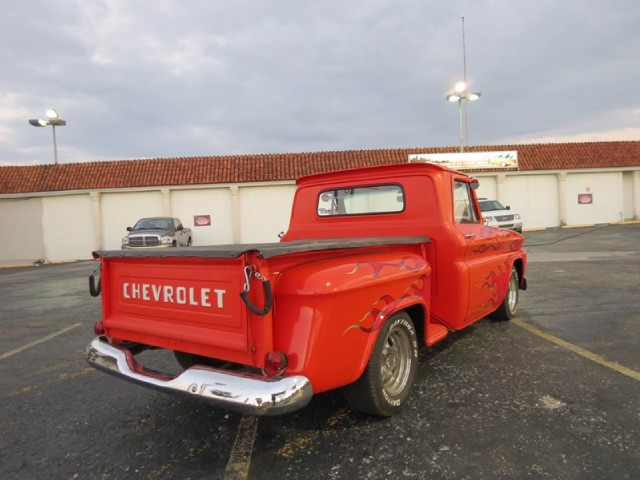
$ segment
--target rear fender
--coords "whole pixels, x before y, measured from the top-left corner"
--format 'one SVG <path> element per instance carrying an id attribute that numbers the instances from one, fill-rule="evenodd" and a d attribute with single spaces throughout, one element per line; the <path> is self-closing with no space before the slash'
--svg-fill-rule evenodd
<path id="1" fill-rule="evenodd" d="M 355 381 L 364 369 L 382 324 L 395 312 L 419 304 L 428 312 L 429 306 L 431 269 L 424 257 L 420 246 L 407 246 L 400 248 L 387 247 L 384 251 L 362 252 L 358 255 L 346 255 L 307 262 L 290 268 L 281 273 L 275 288 L 276 319 L 274 323 L 274 349 L 286 352 L 289 357 L 288 374 L 304 374 L 310 379 L 315 392 L 336 388 Z"/>
<path id="2" fill-rule="evenodd" d="M 376 316 L 374 325 L 367 330 L 364 326 L 353 326 L 350 328 L 359 328 L 368 333 L 367 343 L 359 364 L 354 369 L 355 374 L 352 381 L 357 380 L 362 374 L 366 367 L 376 342 L 380 330 L 385 323 L 392 316 L 397 313 L 411 309 L 417 306 L 421 308 L 423 312 L 428 312 L 428 301 L 426 298 L 406 297 L 387 305 L 387 307 Z M 413 315 L 408 314 L 414 323 L 415 328 L 417 332 L 424 332 L 426 327 L 424 324 L 425 315 L 421 315 L 417 320 Z M 420 333 L 418 333 L 418 341 L 422 340 Z"/>

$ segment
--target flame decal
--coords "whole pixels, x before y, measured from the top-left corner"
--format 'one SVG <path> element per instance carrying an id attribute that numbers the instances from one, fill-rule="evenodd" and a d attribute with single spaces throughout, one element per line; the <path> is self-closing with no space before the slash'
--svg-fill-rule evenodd
<path id="1" fill-rule="evenodd" d="M 472 253 L 477 253 L 482 254 L 489 250 L 498 251 L 505 249 L 508 251 L 514 251 L 519 250 L 524 242 L 524 239 L 520 238 L 514 238 L 513 232 L 507 231 L 501 231 L 497 234 L 493 228 L 485 227 L 480 227 L 478 236 L 476 237 L 476 241 L 490 239 L 490 242 L 484 242 L 480 245 L 475 245 L 476 242 L 470 245 Z"/>
<path id="2" fill-rule="evenodd" d="M 424 291 L 428 283 L 428 275 L 424 274 L 418 277 L 410 286 L 405 289 L 405 293 L 395 300 L 391 295 L 384 295 L 375 302 L 372 307 L 358 322 L 348 326 L 342 334 L 345 335 L 348 331 L 356 329 L 365 333 L 369 334 L 379 330 L 387 317 L 389 312 L 395 311 L 398 304 L 405 299 L 420 301 L 425 293 Z M 372 325 L 368 327 L 363 324 L 369 319 Z"/>
<path id="3" fill-rule="evenodd" d="M 355 264 L 354 269 L 347 274 L 354 274 L 359 271 L 362 266 L 369 266 L 373 269 L 373 273 L 371 274 L 371 278 L 375 278 L 380 275 L 382 271 L 385 267 L 398 268 L 402 270 L 407 270 L 411 272 L 416 272 L 423 268 L 426 264 L 424 260 L 413 257 L 404 257 L 397 263 L 369 262 L 359 262 Z"/>
<path id="4" fill-rule="evenodd" d="M 487 302 L 486 301 L 485 306 L 498 307 L 500 300 L 498 285 L 501 278 L 510 273 L 507 259 L 501 264 L 497 265 L 495 269 L 489 272 L 480 288 L 482 289 L 486 288 L 490 291 L 491 295 Z"/>

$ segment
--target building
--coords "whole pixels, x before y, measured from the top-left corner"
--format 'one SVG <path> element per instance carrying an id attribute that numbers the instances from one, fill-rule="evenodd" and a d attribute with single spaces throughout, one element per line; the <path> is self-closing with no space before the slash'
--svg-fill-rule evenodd
<path id="1" fill-rule="evenodd" d="M 194 229 L 194 245 L 277 241 L 279 232 L 286 231 L 296 178 L 304 175 L 339 169 L 407 162 L 410 154 L 455 153 L 457 148 L 427 148 L 176 158 L 94 162 L 68 164 L 0 167 L 0 217 L 3 227 L 0 231 L 0 261 L 62 261 L 91 258 L 92 250 L 119 249 L 127 227 L 141 217 L 166 215 L 180 217 L 186 227 Z M 473 170 L 472 174 L 480 180 L 479 196 L 497 199 L 522 213 L 525 229 L 620 222 L 640 219 L 640 141 L 511 145 L 468 147 L 467 152 L 494 151 L 518 151 L 518 169 L 498 168 Z M 209 218 L 210 224 L 201 226 L 195 218 Z"/>

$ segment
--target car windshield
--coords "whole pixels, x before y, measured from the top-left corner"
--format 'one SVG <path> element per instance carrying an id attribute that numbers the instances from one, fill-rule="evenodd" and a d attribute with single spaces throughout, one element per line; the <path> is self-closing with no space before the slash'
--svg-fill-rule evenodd
<path id="1" fill-rule="evenodd" d="M 505 210 L 505 209 L 501 203 L 495 200 L 491 200 L 487 201 L 481 201 L 480 203 L 480 207 L 482 212 L 488 211 Z"/>
<path id="2" fill-rule="evenodd" d="M 133 228 L 133 230 L 168 230 L 172 229 L 172 223 L 170 219 L 158 218 L 148 218 L 139 220 Z"/>

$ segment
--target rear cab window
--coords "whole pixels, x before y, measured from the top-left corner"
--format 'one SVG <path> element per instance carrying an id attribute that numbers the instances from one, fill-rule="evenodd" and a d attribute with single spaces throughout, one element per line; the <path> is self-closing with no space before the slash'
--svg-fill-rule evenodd
<path id="1" fill-rule="evenodd" d="M 324 217 L 392 213 L 398 213 L 405 210 L 405 194 L 400 184 L 379 184 L 377 185 L 333 188 L 321 191 L 317 200 L 317 216 Z"/>

